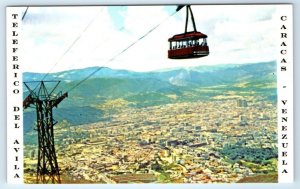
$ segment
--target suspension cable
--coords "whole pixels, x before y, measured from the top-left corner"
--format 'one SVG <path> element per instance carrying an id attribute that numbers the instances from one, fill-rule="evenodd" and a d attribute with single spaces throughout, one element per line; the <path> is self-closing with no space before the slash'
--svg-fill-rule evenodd
<path id="1" fill-rule="evenodd" d="M 60 57 L 56 62 L 51 68 L 44 76 L 41 80 L 44 80 L 49 74 L 57 65 L 62 59 L 72 48 L 78 41 L 87 30 L 92 24 L 96 19 L 98 16 L 103 10 L 102 8 L 101 11 L 98 12 L 88 24 L 84 29 L 70 45 L 66 50 Z"/>
<path id="2" fill-rule="evenodd" d="M 107 63 L 111 62 L 117 58 L 119 56 L 124 53 L 133 46 L 141 40 L 151 33 L 166 21 L 171 17 L 177 13 L 177 11 L 175 11 L 161 22 L 148 31 L 147 32 L 132 43 L 120 52 L 107 61 L 103 66 L 99 67 L 88 75 L 88 76 L 81 80 L 76 84 L 72 87 L 67 90 L 67 92 L 69 92 L 73 90 L 87 80 L 91 77 L 96 73 L 104 68 Z"/>
<path id="3" fill-rule="evenodd" d="M 28 5 L 22 17 L 22 22 L 24 20 L 26 15 L 29 8 L 29 7 Z"/>

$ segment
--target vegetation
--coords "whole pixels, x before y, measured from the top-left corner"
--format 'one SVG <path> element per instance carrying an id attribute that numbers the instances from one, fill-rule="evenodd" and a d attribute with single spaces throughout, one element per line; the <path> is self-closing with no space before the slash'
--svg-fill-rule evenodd
<path id="1" fill-rule="evenodd" d="M 54 119 L 59 122 L 64 119 L 68 121 L 71 125 L 78 125 L 96 122 L 105 121 L 110 117 L 106 115 L 119 111 L 122 108 L 132 107 L 138 108 L 161 105 L 180 102 L 193 102 L 201 100 L 222 100 L 230 98 L 235 98 L 243 96 L 263 96 L 268 100 L 276 101 L 276 75 L 272 74 L 277 71 L 275 62 L 253 64 L 204 66 L 188 69 L 181 69 L 165 71 L 139 73 L 122 70 L 112 70 L 108 68 L 103 69 L 95 75 L 81 84 L 80 87 L 74 89 L 67 99 L 63 101 L 58 108 L 54 108 Z M 80 70 L 73 70 L 49 74 L 49 78 L 53 77 L 53 79 L 59 77 L 62 81 L 55 92 L 66 90 L 77 84 L 79 79 L 82 79 L 95 68 L 88 68 Z M 35 127 L 35 119 L 36 115 L 34 109 L 27 109 L 24 113 L 24 133 L 31 132 Z M 32 73 L 24 73 L 23 78 L 27 80 L 34 78 L 39 78 L 42 74 Z"/>
<path id="2" fill-rule="evenodd" d="M 258 175 L 250 177 L 247 177 L 243 178 L 236 183 L 277 183 L 278 181 L 278 175 L 276 174 L 266 174 L 264 175 Z"/>
<path id="3" fill-rule="evenodd" d="M 251 162 L 259 164 L 267 164 L 269 160 L 273 158 L 277 158 L 278 154 L 277 149 L 273 149 L 267 148 L 264 149 L 260 148 L 253 148 L 245 147 L 237 145 L 228 145 L 224 147 L 224 148 L 220 150 L 220 154 L 229 158 L 230 161 L 235 162 L 240 162 L 241 160 L 249 162 Z"/>

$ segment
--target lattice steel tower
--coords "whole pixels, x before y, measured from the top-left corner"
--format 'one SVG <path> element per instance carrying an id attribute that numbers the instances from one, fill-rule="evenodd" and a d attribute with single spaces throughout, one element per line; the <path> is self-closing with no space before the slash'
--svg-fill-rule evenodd
<path id="1" fill-rule="evenodd" d="M 31 106 L 35 107 L 36 111 L 36 129 L 38 133 L 38 153 L 37 172 L 36 183 L 61 183 L 59 168 L 56 155 L 54 141 L 54 132 L 53 127 L 58 122 L 53 119 L 53 107 L 57 107 L 57 106 L 62 100 L 68 96 L 67 92 L 63 94 L 60 92 L 53 94 L 60 82 L 61 81 L 34 81 L 30 82 L 24 82 L 25 87 L 29 90 L 29 95 L 24 99 L 23 104 L 23 108 L 25 109 Z M 34 83 L 34 87 L 30 86 Z"/>

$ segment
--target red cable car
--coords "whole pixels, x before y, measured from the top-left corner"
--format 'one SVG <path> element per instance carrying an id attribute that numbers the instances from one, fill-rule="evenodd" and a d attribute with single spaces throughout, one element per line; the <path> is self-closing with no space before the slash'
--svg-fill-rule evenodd
<path id="1" fill-rule="evenodd" d="M 186 5 L 186 16 L 185 33 L 175 35 L 172 37 L 168 39 L 170 46 L 168 52 L 168 58 L 173 59 L 181 59 L 198 58 L 206 56 L 209 54 L 209 48 L 207 44 L 207 35 L 197 31 L 196 28 L 192 11 L 190 5 Z M 189 13 L 191 14 L 191 17 L 193 25 L 194 31 L 187 32 L 187 29 Z M 175 11 L 179 11 L 183 6 L 178 6 L 177 10 Z"/>

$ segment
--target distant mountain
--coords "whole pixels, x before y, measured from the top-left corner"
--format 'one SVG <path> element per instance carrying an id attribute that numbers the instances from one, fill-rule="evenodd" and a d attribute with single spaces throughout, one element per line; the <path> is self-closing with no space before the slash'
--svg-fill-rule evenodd
<path id="1" fill-rule="evenodd" d="M 240 76 L 246 75 L 251 77 L 262 76 L 267 73 L 272 72 L 276 72 L 276 64 L 273 60 L 272 62 L 259 63 L 251 64 L 230 64 L 222 65 L 202 66 L 186 68 L 179 68 L 165 71 L 161 70 L 149 72 L 136 72 L 125 70 L 115 70 L 105 67 L 92 67 L 81 69 L 77 69 L 47 74 L 47 80 L 51 80 L 72 81 L 80 80 L 86 77 L 97 70 L 100 70 L 94 74 L 90 79 L 97 78 L 153 78 L 165 81 L 173 82 L 174 84 L 183 85 L 194 83 L 199 83 L 199 81 L 205 85 L 210 85 L 219 80 L 226 79 L 226 82 L 230 81 L 233 79 L 244 79 Z M 23 75 L 23 81 L 31 81 L 40 80 L 46 75 L 43 73 L 39 73 L 25 72 Z"/>
<path id="2" fill-rule="evenodd" d="M 117 108 L 121 101 L 122 106 L 141 107 L 159 105 L 180 102 L 190 102 L 202 100 L 211 100 L 213 97 L 223 95 L 230 91 L 235 91 L 237 95 L 247 95 L 248 93 L 252 95 L 259 95 L 269 100 L 275 100 L 277 95 L 276 88 L 276 61 L 251 64 L 236 64 L 205 66 L 201 66 L 188 68 L 178 68 L 170 70 L 161 70 L 149 72 L 134 72 L 126 70 L 115 70 L 108 68 L 103 68 L 96 73 L 70 92 L 68 97 L 54 110 L 55 118 L 59 121 L 64 119 L 73 125 L 101 121 L 105 112 L 107 110 L 103 104 L 107 105 L 115 103 Z M 46 79 L 49 80 L 62 80 L 59 86 L 54 92 L 62 91 L 65 92 L 100 67 L 91 67 L 83 69 L 73 70 L 49 74 Z M 25 132 L 32 130 L 35 117 L 34 112 L 26 111 L 24 115 Z M 23 75 L 23 81 L 39 80 L 43 78 L 44 74 L 26 72 Z M 24 95 L 28 95 L 28 90 Z"/>
<path id="3" fill-rule="evenodd" d="M 91 78 L 107 77 L 122 78 L 134 77 L 138 77 L 143 75 L 142 73 L 124 70 L 115 70 L 105 67 L 87 67 L 89 68 L 77 69 L 76 69 L 65 71 L 55 73 L 51 73 L 47 75 L 47 80 L 56 80 L 71 81 L 80 80 L 86 77 L 97 70 L 100 70 L 94 74 Z M 41 80 L 45 75 L 45 73 L 39 73 L 25 72 L 23 75 L 23 80 L 26 81 L 37 80 Z"/>

